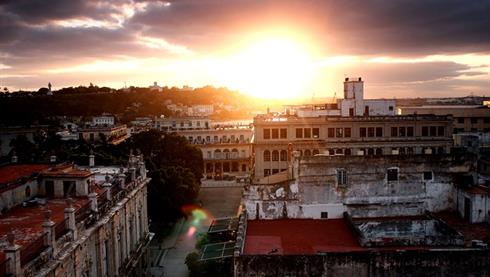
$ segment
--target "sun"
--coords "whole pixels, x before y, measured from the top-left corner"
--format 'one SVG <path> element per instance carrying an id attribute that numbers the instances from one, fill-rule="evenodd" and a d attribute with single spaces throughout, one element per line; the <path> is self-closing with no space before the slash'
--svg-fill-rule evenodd
<path id="1" fill-rule="evenodd" d="M 237 54 L 228 60 L 228 65 L 223 73 L 227 84 L 231 87 L 246 93 L 263 98 L 272 98 L 277 99 L 302 97 L 306 93 L 308 93 L 307 88 L 312 76 L 311 57 L 306 47 L 297 41 L 286 38 L 268 38 L 257 41 L 246 46 Z"/>

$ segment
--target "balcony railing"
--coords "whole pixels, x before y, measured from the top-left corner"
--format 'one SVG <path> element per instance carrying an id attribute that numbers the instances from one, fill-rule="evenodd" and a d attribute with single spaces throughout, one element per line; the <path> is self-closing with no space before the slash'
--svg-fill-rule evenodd
<path id="1" fill-rule="evenodd" d="M 20 254 L 21 266 L 23 266 L 38 256 L 41 252 L 47 248 L 45 244 L 45 240 L 46 234 L 43 234 L 35 240 L 30 243 L 30 244 L 26 245 L 20 250 Z"/>
<path id="2" fill-rule="evenodd" d="M 69 230 L 67 227 L 68 219 L 64 219 L 64 220 L 60 222 L 55 225 L 55 239 L 58 239 L 67 233 Z"/>

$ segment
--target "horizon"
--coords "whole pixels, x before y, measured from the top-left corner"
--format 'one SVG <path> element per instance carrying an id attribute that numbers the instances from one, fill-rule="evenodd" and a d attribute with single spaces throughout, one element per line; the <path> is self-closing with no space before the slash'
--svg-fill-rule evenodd
<path id="1" fill-rule="evenodd" d="M 419 2 L 391 1 L 387 3 L 375 1 L 235 1 L 231 2 L 186 0 L 176 1 L 126 1 L 110 2 L 101 0 L 68 2 L 52 0 L 47 1 L 6 1 L 0 5 L 0 28 L 6 31 L 0 46 L 0 87 L 6 87 L 10 90 L 37 90 L 50 82 L 55 90 L 65 87 L 93 84 L 119 89 L 126 86 L 149 87 L 156 81 L 162 86 L 223 87 L 248 95 L 269 99 L 292 99 L 330 98 L 342 96 L 343 77 L 363 77 L 366 95 L 370 98 L 461 97 L 471 95 L 488 95 L 490 91 L 490 36 L 488 32 L 490 1 L 474 1 L 462 4 L 457 1 L 429 1 Z"/>

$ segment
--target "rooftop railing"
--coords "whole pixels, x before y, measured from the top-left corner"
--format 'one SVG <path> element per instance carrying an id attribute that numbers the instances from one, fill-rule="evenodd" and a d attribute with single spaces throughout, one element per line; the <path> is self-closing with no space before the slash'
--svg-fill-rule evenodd
<path id="1" fill-rule="evenodd" d="M 47 248 L 45 244 L 45 240 L 46 234 L 43 234 L 35 240 L 30 243 L 26 245 L 20 250 L 20 254 L 21 266 L 23 266 L 38 256 L 41 252 Z"/>

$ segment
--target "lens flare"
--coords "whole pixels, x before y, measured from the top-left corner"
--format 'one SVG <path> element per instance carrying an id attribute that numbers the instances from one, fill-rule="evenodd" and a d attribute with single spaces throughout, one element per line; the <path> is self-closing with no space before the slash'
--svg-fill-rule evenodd
<path id="1" fill-rule="evenodd" d="M 185 215 L 187 219 L 188 229 L 186 233 L 187 238 L 192 238 L 198 231 L 201 232 L 214 218 L 210 212 L 197 205 L 187 205 L 182 207 L 182 211 Z"/>

